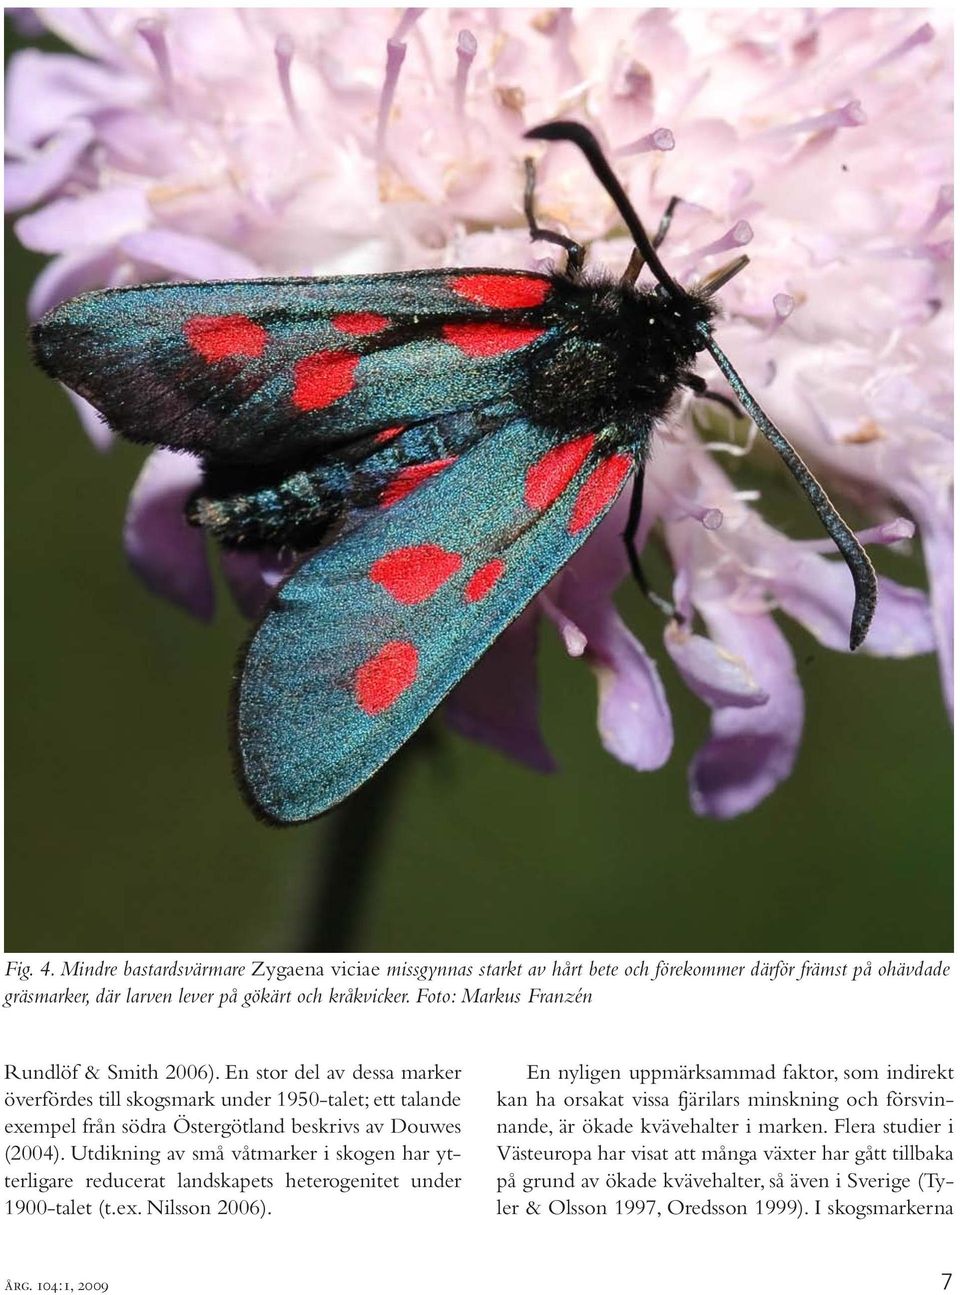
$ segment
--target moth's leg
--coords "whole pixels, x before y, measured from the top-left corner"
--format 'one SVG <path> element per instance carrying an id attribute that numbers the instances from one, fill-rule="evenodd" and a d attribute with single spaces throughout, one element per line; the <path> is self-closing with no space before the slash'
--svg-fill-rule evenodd
<path id="1" fill-rule="evenodd" d="M 739 419 L 744 419 L 746 416 L 743 410 L 731 399 L 721 394 L 709 390 L 703 378 L 693 372 L 684 372 L 680 378 L 681 384 L 693 391 L 698 398 L 715 402 L 721 405 Z"/>
<path id="2" fill-rule="evenodd" d="M 626 525 L 622 534 L 632 574 L 641 591 L 650 602 L 671 619 L 681 620 L 674 606 L 670 602 L 651 590 L 644 574 L 636 544 L 636 540 L 641 516 L 644 482 L 644 463 L 637 459 Z"/>
<path id="3" fill-rule="evenodd" d="M 681 200 L 679 196 L 673 195 L 670 199 L 661 218 L 657 231 L 652 241 L 654 249 L 658 249 L 666 237 L 672 222 L 675 211 Z"/>
<path id="4" fill-rule="evenodd" d="M 567 275 L 577 276 L 582 270 L 585 256 L 585 248 L 573 240 L 555 231 L 548 230 L 538 225 L 535 212 L 536 167 L 533 159 L 529 157 L 525 159 L 525 170 L 524 211 L 532 240 L 546 241 L 562 247 L 567 253 Z"/>
<path id="5" fill-rule="evenodd" d="M 652 242 L 654 249 L 658 248 L 664 240 L 670 228 L 675 210 L 681 199 L 675 195 L 670 198 Z M 635 247 L 620 282 L 627 284 L 635 283 L 645 263 L 643 254 Z"/>
<path id="6" fill-rule="evenodd" d="M 702 295 L 709 296 L 713 295 L 743 269 L 749 264 L 749 257 L 742 255 L 715 270 L 704 278 L 697 287 Z"/>

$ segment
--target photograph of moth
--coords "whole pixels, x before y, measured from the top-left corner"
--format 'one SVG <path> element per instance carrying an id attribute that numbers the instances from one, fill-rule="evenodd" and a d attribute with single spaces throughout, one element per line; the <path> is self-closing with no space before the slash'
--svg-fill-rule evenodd
<path id="1" fill-rule="evenodd" d="M 297 554 L 300 560 L 277 590 L 244 651 L 234 698 L 233 730 L 242 787 L 260 816 L 281 824 L 311 820 L 347 797 L 399 749 L 496 638 L 581 546 L 633 476 L 625 541 L 634 576 L 647 593 L 635 543 L 651 436 L 682 388 L 738 409 L 690 370 L 701 350 L 712 355 L 744 411 L 781 454 L 854 576 L 851 649 L 866 637 L 876 604 L 876 580 L 870 561 L 811 473 L 753 399 L 713 337 L 713 294 L 748 263 L 743 255 L 688 291 L 672 279 L 657 255 L 677 199 L 672 200 L 652 241 L 590 131 L 578 123 L 555 121 L 528 132 L 527 138 L 577 144 L 620 213 L 636 247 L 620 280 L 585 274 L 583 247 L 536 222 L 534 164 L 528 160 L 525 209 L 531 237 L 563 248 L 566 266 L 551 274 L 495 269 L 447 269 L 348 277 L 164 283 L 94 292 L 66 302 L 48 313 L 32 331 L 36 358 L 43 369 L 91 402 L 121 437 L 199 455 L 205 482 L 188 507 L 188 518 L 224 545 Z M 657 285 L 636 286 L 645 265 Z"/>

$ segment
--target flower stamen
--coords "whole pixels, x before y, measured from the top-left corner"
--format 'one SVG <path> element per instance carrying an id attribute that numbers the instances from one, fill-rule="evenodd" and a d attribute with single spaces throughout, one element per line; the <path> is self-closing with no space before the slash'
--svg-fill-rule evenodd
<path id="1" fill-rule="evenodd" d="M 930 234 L 944 217 L 953 212 L 954 208 L 954 186 L 950 184 L 945 184 L 939 187 L 937 198 L 930 214 L 918 233 L 919 237 L 923 238 Z"/>
<path id="2" fill-rule="evenodd" d="M 424 8 L 407 8 L 393 35 L 388 39 L 386 48 L 387 52 L 385 72 L 378 112 L 375 149 L 377 160 L 381 161 L 383 157 L 387 127 L 398 83 L 400 71 L 406 55 L 406 36 L 423 12 Z"/>
<path id="3" fill-rule="evenodd" d="M 548 618 L 555 626 L 559 632 L 568 655 L 575 658 L 583 655 L 588 645 L 587 637 L 579 626 L 568 616 L 560 608 L 550 595 L 542 593 L 540 599 L 542 609 Z"/>
<path id="4" fill-rule="evenodd" d="M 771 139 L 801 133 L 815 133 L 865 125 L 867 117 L 859 100 L 852 100 L 841 107 L 819 115 L 802 119 L 796 122 L 779 125 L 759 132 L 753 139 Z"/>
<path id="5" fill-rule="evenodd" d="M 745 246 L 753 239 L 753 231 L 751 225 L 746 220 L 740 219 L 728 231 L 718 239 L 691 252 L 684 260 L 683 274 L 688 274 L 703 258 Z"/>
<path id="6" fill-rule="evenodd" d="M 667 128 L 658 128 L 631 143 L 614 150 L 617 156 L 627 156 L 654 151 L 672 151 L 675 146 L 675 138 L 672 132 Z"/>
<path id="7" fill-rule="evenodd" d="M 878 59 L 868 65 L 868 71 L 873 71 L 898 59 L 911 50 L 934 39 L 935 31 L 931 23 L 923 23 L 901 42 Z"/>
<path id="8" fill-rule="evenodd" d="M 722 527 L 724 519 L 724 513 L 719 507 L 702 505 L 690 497 L 671 489 L 667 488 L 665 492 L 678 511 L 678 516 L 670 520 L 692 519 L 698 521 L 707 531 L 716 531 Z"/>
<path id="9" fill-rule="evenodd" d="M 773 314 L 765 333 L 765 337 L 771 337 L 780 329 L 786 320 L 792 314 L 796 304 L 795 298 L 791 295 L 786 293 L 776 293 L 772 300 Z"/>
<path id="10" fill-rule="evenodd" d="M 469 30 L 464 29 L 459 32 L 457 39 L 457 69 L 454 87 L 454 94 L 455 112 L 458 120 L 462 121 L 465 114 L 465 101 L 469 70 L 477 52 L 477 41 Z"/>
<path id="11" fill-rule="evenodd" d="M 862 545 L 874 545 L 891 546 L 913 538 L 916 532 L 915 524 L 905 517 L 899 516 L 891 520 L 855 532 L 857 538 Z M 809 552 L 831 554 L 835 551 L 833 543 L 830 539 L 790 540 L 794 546 Z"/>
<path id="12" fill-rule="evenodd" d="M 276 40 L 274 48 L 278 78 L 285 106 L 292 125 L 298 132 L 303 130 L 302 118 L 293 92 L 291 76 L 291 66 L 296 47 L 292 38 L 288 33 L 281 33 Z"/>

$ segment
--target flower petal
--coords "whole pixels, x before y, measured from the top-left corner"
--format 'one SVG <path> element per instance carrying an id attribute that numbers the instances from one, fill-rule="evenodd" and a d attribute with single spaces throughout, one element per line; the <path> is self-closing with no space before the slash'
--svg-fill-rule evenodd
<path id="1" fill-rule="evenodd" d="M 771 578 L 771 588 L 783 610 L 808 629 L 824 646 L 839 651 L 850 651 L 850 616 L 854 600 L 854 589 L 845 563 L 822 557 L 794 544 L 776 544 L 780 554 Z M 874 657 L 911 657 L 934 649 L 929 603 L 924 593 L 880 576 L 876 613 L 862 650 Z"/>
<path id="2" fill-rule="evenodd" d="M 72 252 L 117 241 L 125 235 L 149 225 L 151 218 L 150 206 L 145 191 L 135 186 L 119 186 L 77 197 L 59 198 L 37 211 L 21 218 L 15 225 L 17 235 L 25 246 L 34 251 L 46 253 Z"/>
<path id="3" fill-rule="evenodd" d="M 953 604 L 954 600 L 952 519 L 949 514 L 941 517 L 932 511 L 922 529 L 922 539 L 931 592 L 931 602 L 934 632 L 937 646 L 944 697 L 952 714 L 953 705 Z"/>
<path id="4" fill-rule="evenodd" d="M 804 710 L 803 696 L 787 641 L 769 615 L 740 615 L 719 601 L 698 607 L 716 643 L 728 653 L 743 660 L 770 698 L 761 706 L 721 706 L 714 709 L 711 725 L 712 736 L 693 759 L 689 771 L 691 803 L 695 813 L 724 820 L 753 809 L 792 772 L 802 730 Z"/>
<path id="5" fill-rule="evenodd" d="M 33 321 L 38 319 L 50 309 L 76 295 L 104 285 L 108 281 L 117 264 L 117 254 L 114 248 L 96 248 L 60 255 L 43 267 L 33 284 L 27 303 L 28 317 Z"/>
<path id="6" fill-rule="evenodd" d="M 539 604 L 542 612 L 554 625 L 559 632 L 568 655 L 575 658 L 583 656 L 588 645 L 586 636 L 578 625 L 570 619 L 548 594 L 540 593 Z"/>
<path id="7" fill-rule="evenodd" d="M 147 458 L 131 494 L 124 529 L 124 544 L 131 564 L 151 590 L 170 600 L 201 619 L 209 620 L 213 615 L 214 593 L 206 556 L 205 538 L 202 531 L 189 525 L 184 516 L 185 503 L 202 479 L 200 463 L 191 456 L 158 448 Z"/>
<path id="8" fill-rule="evenodd" d="M 543 773 L 554 772 L 557 766 L 541 736 L 538 713 L 537 651 L 539 612 L 535 604 L 509 626 L 451 694 L 445 708 L 446 721 L 463 736 L 486 744 Z"/>
<path id="9" fill-rule="evenodd" d="M 95 132 L 89 122 L 80 120 L 68 123 L 64 129 L 28 157 L 6 162 L 4 173 L 4 198 L 5 212 L 17 211 L 34 205 L 59 188 L 69 178 L 81 156 L 94 138 Z"/>
<path id="10" fill-rule="evenodd" d="M 695 633 L 671 620 L 664 633 L 665 646 L 683 680 L 695 695 L 713 708 L 725 706 L 748 707 L 763 705 L 769 700 L 768 695 L 756 680 L 743 658 L 730 653 L 707 637 Z"/>
<path id="11" fill-rule="evenodd" d="M 289 570 L 289 563 L 284 563 L 274 551 L 254 551 L 223 548 L 220 552 L 221 567 L 237 606 L 241 613 L 249 619 L 255 619 L 262 614 L 273 592 Z"/>
<path id="12" fill-rule="evenodd" d="M 552 617 L 561 629 L 568 652 L 578 655 L 582 652 L 598 679 L 598 728 L 604 748 L 620 761 L 642 772 L 660 767 L 668 760 L 673 744 L 672 720 L 659 673 L 653 661 L 620 619 L 613 604 L 613 592 L 628 568 L 622 536 L 628 502 L 622 498 L 551 588 Z"/>
<path id="13" fill-rule="evenodd" d="M 71 45 L 89 56 L 112 62 L 123 53 L 110 31 L 116 20 L 125 16 L 123 11 L 92 11 L 88 9 L 44 8 L 41 12 L 44 26 L 66 44 Z M 127 23 L 132 26 L 137 17 L 135 11 L 127 11 L 126 16 Z"/>
<path id="14" fill-rule="evenodd" d="M 108 425 L 99 412 L 87 401 L 63 385 L 62 388 L 72 404 L 84 431 L 96 449 L 102 452 L 111 449 L 114 443 L 114 437 Z"/>
<path id="15" fill-rule="evenodd" d="M 672 718 L 657 667 L 641 645 L 627 628 L 611 605 L 602 615 L 583 628 L 588 636 L 588 658 L 597 676 L 599 693 L 598 712 L 598 730 L 605 749 L 619 761 L 639 771 L 658 769 L 668 760 L 673 746 Z"/>
<path id="16" fill-rule="evenodd" d="M 212 240 L 167 229 L 150 229 L 132 233 L 120 239 L 120 249 L 132 259 L 163 271 L 168 275 L 198 280 L 247 278 L 263 274 L 262 268 L 246 256 L 218 244 Z"/>
<path id="17" fill-rule="evenodd" d="M 794 561 L 782 561 L 771 580 L 771 586 L 781 608 L 807 628 L 823 645 L 838 651 L 849 651 L 850 618 L 853 601 L 853 589 L 849 571 L 844 563 L 797 550 L 795 545 L 779 545 L 785 553 L 793 552 Z M 935 645 L 928 598 L 921 592 L 880 576 L 878 602 L 874 619 L 862 649 L 865 653 L 878 656 L 905 657 L 932 651 Z"/>
<path id="18" fill-rule="evenodd" d="M 881 576 L 878 581 L 878 601 L 875 616 L 863 648 L 866 653 L 879 656 L 906 657 L 935 651 L 936 642 L 929 598 L 925 592 Z"/>
<path id="19" fill-rule="evenodd" d="M 622 534 L 625 527 L 628 510 L 628 497 L 631 488 L 629 484 L 596 530 L 564 569 L 557 584 L 554 600 L 558 607 L 567 612 L 575 622 L 580 623 L 580 615 L 587 609 L 608 604 L 628 572 L 629 566 Z M 655 519 L 653 509 L 645 507 L 637 540 L 638 551 L 642 551 L 648 532 Z"/>
<path id="20" fill-rule="evenodd" d="M 15 54 L 9 62 L 6 79 L 6 111 L 5 128 L 8 140 L 21 147 L 36 146 L 59 131 L 69 119 L 94 115 L 112 106 L 130 106 L 141 103 L 149 94 L 148 83 L 138 75 L 131 74 L 116 66 L 107 66 L 73 55 L 45 53 L 30 49 Z"/>
<path id="21" fill-rule="evenodd" d="M 43 36 L 45 32 L 44 25 L 33 8 L 14 8 L 6 10 L 6 16 L 22 39 L 37 39 Z"/>

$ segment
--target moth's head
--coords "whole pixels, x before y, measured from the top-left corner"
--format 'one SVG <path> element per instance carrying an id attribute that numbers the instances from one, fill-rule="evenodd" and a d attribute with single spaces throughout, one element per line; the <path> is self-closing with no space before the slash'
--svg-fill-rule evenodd
<path id="1" fill-rule="evenodd" d="M 717 304 L 711 300 L 709 293 L 704 292 L 700 285 L 696 285 L 689 289 L 681 289 L 679 294 L 671 294 L 659 284 L 655 290 L 655 295 L 663 310 L 676 318 L 678 325 L 685 328 L 692 334 L 705 338 L 697 347 L 697 351 L 704 349 L 706 336 L 712 331 L 714 322 L 720 312 Z"/>

